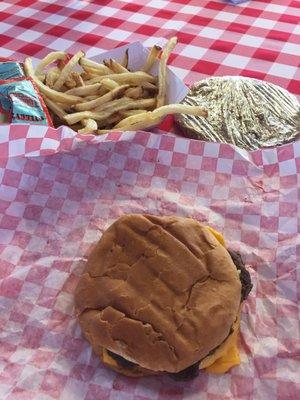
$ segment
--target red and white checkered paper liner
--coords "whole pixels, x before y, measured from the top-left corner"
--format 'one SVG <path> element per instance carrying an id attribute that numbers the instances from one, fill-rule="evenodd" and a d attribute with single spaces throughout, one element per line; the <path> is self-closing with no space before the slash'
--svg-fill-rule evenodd
<path id="1" fill-rule="evenodd" d="M 143 132 L 116 133 L 101 137 L 76 136 L 67 128 L 55 129 L 16 125 L 1 127 L 0 138 L 1 183 L 0 190 L 0 303 L 1 311 L 0 326 L 0 398 L 8 400 L 26 399 L 145 400 L 181 399 L 214 400 L 220 399 L 293 400 L 300 398 L 299 365 L 299 295 L 300 289 L 299 202 L 300 142 L 250 153 L 226 144 L 207 143 L 166 135 L 159 135 Z M 230 247 L 240 250 L 251 271 L 254 288 L 243 308 L 241 330 L 242 364 L 227 374 L 216 376 L 203 372 L 192 382 L 176 382 L 165 376 L 139 379 L 125 378 L 104 367 L 83 338 L 74 316 L 73 293 L 91 247 L 111 223 L 123 213 L 146 213 L 191 216 L 222 231 Z"/>

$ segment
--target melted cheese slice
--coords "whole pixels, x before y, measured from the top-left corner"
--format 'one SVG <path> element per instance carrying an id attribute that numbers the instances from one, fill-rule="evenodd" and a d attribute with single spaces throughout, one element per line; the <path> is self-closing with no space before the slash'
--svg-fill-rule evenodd
<path id="1" fill-rule="evenodd" d="M 102 353 L 102 361 L 106 364 L 110 366 L 112 368 L 119 368 L 119 366 L 116 360 L 110 356 L 105 348 L 103 348 Z"/>
<path id="2" fill-rule="evenodd" d="M 200 368 L 205 368 L 207 372 L 211 373 L 220 374 L 225 373 L 233 367 L 240 364 L 240 356 L 238 347 L 237 343 L 239 328 L 240 323 L 238 318 L 233 327 L 234 331 L 224 343 L 215 351 L 213 355 L 205 358 L 200 364 Z M 207 227 L 220 243 L 225 247 L 225 241 L 223 237 L 219 232 L 208 226 Z"/>
<path id="3" fill-rule="evenodd" d="M 223 236 L 217 231 L 209 226 L 206 226 L 206 227 L 215 237 L 219 242 L 219 243 L 225 247 L 225 241 Z"/>

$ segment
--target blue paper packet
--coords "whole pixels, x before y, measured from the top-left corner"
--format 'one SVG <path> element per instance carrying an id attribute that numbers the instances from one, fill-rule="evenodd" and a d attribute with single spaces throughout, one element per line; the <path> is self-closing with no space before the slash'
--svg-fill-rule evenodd
<path id="1" fill-rule="evenodd" d="M 43 100 L 33 82 L 30 78 L 18 78 L 20 79 L 15 79 L 0 81 L 0 114 L 2 114 L 2 118 L 5 122 L 12 123 L 26 123 L 52 126 L 52 122 L 48 111 Z"/>
<path id="2" fill-rule="evenodd" d="M 22 67 L 20 63 L 12 61 L 6 61 L 4 62 L 0 62 L 0 81 L 3 80 L 24 77 L 24 72 Z"/>

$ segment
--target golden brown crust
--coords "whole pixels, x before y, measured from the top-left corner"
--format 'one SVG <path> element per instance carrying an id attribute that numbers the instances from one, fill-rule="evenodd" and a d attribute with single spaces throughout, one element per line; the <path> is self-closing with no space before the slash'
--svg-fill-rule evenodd
<path id="1" fill-rule="evenodd" d="M 97 354 L 101 356 L 103 347 L 149 370 L 156 371 L 179 372 L 203 358 L 226 338 L 238 312 L 240 301 L 241 286 L 237 271 L 227 250 L 218 242 L 210 231 L 194 220 L 186 218 L 127 215 L 119 219 L 105 232 L 89 258 L 86 270 L 77 287 L 75 297 L 76 309 L 82 330 Z"/>
<path id="2" fill-rule="evenodd" d="M 201 360 L 199 365 L 199 369 L 204 369 L 209 367 L 225 354 L 229 347 L 236 345 L 236 338 L 239 331 L 240 323 L 240 318 L 239 314 L 236 320 L 232 327 L 232 332 L 224 342 L 210 355 Z M 150 370 L 143 368 L 138 365 L 132 368 L 127 368 L 121 365 L 108 355 L 106 349 L 102 349 L 102 354 L 100 357 L 103 363 L 107 366 L 115 371 L 127 376 L 132 377 L 140 377 L 154 375 L 156 375 L 160 372 Z"/>

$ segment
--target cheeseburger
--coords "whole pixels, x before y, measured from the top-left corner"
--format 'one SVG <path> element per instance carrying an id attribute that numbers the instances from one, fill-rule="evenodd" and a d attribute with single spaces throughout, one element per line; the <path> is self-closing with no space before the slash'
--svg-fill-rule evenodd
<path id="1" fill-rule="evenodd" d="M 127 215 L 120 218 L 106 230 L 90 256 L 75 293 L 75 307 L 81 329 L 95 352 L 107 366 L 123 374 L 133 377 L 166 373 L 177 379 L 186 379 L 196 376 L 201 368 L 214 373 L 223 373 L 240 362 L 237 341 L 242 303 L 248 295 L 252 287 L 250 277 L 239 255 L 228 250 L 220 233 L 189 218 L 169 217 L 160 217 L 148 215 Z"/>

